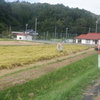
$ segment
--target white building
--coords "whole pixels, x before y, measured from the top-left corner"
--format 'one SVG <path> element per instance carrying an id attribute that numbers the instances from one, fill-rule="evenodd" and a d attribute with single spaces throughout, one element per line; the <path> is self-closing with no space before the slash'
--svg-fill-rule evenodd
<path id="1" fill-rule="evenodd" d="M 37 33 L 31 29 L 26 30 L 28 31 L 22 32 L 18 32 L 14 31 L 13 30 L 12 35 L 15 35 L 17 40 L 25 40 L 32 41 L 32 38 L 35 38 L 35 40 L 38 35 L 38 33 Z"/>
<path id="2" fill-rule="evenodd" d="M 76 43 L 89 44 L 97 44 L 97 42 L 100 38 L 100 33 L 89 33 L 87 34 L 82 34 L 77 37 L 75 37 L 76 41 Z"/>
<path id="3" fill-rule="evenodd" d="M 24 34 L 20 33 L 22 34 L 17 34 L 17 40 L 25 40 L 32 41 L 32 36 L 27 34 Z"/>

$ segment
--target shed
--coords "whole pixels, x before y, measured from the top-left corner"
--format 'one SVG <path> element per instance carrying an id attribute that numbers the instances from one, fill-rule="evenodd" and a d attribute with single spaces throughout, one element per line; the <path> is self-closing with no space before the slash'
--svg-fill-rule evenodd
<path id="1" fill-rule="evenodd" d="M 12 31 L 12 33 L 10 34 L 18 36 L 15 38 L 18 40 L 25 40 L 32 41 L 32 37 L 34 39 L 36 39 L 38 35 L 38 33 L 31 29 L 28 29 L 24 32 Z"/>
<path id="2" fill-rule="evenodd" d="M 17 33 L 17 40 L 25 40 L 32 41 L 32 36 L 28 34 L 23 33 L 19 33 L 18 35 Z"/>

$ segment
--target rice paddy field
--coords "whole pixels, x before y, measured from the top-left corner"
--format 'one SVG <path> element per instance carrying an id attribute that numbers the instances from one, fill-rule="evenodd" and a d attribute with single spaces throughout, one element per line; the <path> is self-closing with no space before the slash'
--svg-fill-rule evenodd
<path id="1" fill-rule="evenodd" d="M 9 87 L 1 91 L 0 92 L 0 100 L 83 100 L 83 95 L 85 88 L 86 90 L 87 85 L 92 86 L 96 81 L 94 80 L 100 76 L 100 70 L 97 66 L 97 54 L 93 55 L 92 55 L 86 58 L 82 59 L 78 61 L 65 66 L 47 74 L 40 77 L 34 80 L 31 80 L 22 84 L 13 86 L 14 87 Z M 85 100 L 89 100 L 91 99 L 87 99 Z"/>
<path id="2" fill-rule="evenodd" d="M 60 52 L 56 50 L 56 45 L 34 45 L 30 46 L 0 46 L 0 69 L 12 69 L 10 68 L 26 65 L 31 64 L 38 61 L 46 60 L 59 57 L 61 56 L 70 55 L 70 54 L 85 50 L 89 49 L 90 48 L 89 46 L 75 45 L 63 45 L 63 50 L 64 51 Z"/>

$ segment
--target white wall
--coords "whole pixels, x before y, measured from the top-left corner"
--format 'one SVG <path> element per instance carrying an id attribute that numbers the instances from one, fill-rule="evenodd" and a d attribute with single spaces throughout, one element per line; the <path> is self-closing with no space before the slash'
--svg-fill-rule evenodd
<path id="1" fill-rule="evenodd" d="M 93 40 L 90 40 L 90 44 L 93 44 Z"/>
<path id="2" fill-rule="evenodd" d="M 82 44 L 86 44 L 86 40 L 84 39 L 82 39 L 81 42 Z"/>
<path id="3" fill-rule="evenodd" d="M 83 40 L 84 42 L 82 43 L 89 44 L 94 44 L 93 40 L 90 40 L 86 39 L 88 40 Z"/>
<path id="4" fill-rule="evenodd" d="M 78 39 L 76 39 L 76 43 L 78 43 Z"/>
<path id="5" fill-rule="evenodd" d="M 95 41 L 94 40 L 90 40 L 82 39 L 81 42 L 83 44 L 95 44 Z M 76 43 L 78 43 L 78 39 L 76 39 Z"/>
<path id="6" fill-rule="evenodd" d="M 95 40 L 92 40 L 92 44 L 95 44 Z"/>
<path id="7" fill-rule="evenodd" d="M 32 41 L 32 36 L 28 35 L 26 35 L 26 40 Z"/>
<path id="8" fill-rule="evenodd" d="M 32 41 L 32 36 L 28 35 L 17 35 L 17 40 L 27 40 Z"/>
<path id="9" fill-rule="evenodd" d="M 25 40 L 25 36 L 23 35 L 17 35 L 17 40 Z"/>

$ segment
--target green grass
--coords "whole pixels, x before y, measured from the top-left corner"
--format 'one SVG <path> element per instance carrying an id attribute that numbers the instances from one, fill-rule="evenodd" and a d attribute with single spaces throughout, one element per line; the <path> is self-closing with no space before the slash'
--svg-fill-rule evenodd
<path id="1" fill-rule="evenodd" d="M 0 38 L 0 41 L 12 41 L 12 39 Z M 15 39 L 14 41 L 16 41 Z"/>
<path id="2" fill-rule="evenodd" d="M 97 54 L 90 56 L 86 58 L 70 64 L 61 68 L 56 70 L 56 71 L 50 73 L 42 76 L 41 77 L 34 80 L 31 80 L 23 84 L 10 87 L 2 91 L 0 91 L 0 100 L 82 100 L 82 94 L 87 85 L 90 84 L 92 85 L 94 81 L 100 74 L 100 70 L 97 65 Z"/>
<path id="3" fill-rule="evenodd" d="M 33 41 L 21 40 L 17 40 L 5 38 L 0 38 L 0 41 L 17 41 L 28 42 L 32 42 L 37 43 Z"/>
<path id="4" fill-rule="evenodd" d="M 55 41 L 58 42 L 63 40 L 61 39 L 51 39 L 51 41 Z"/>

